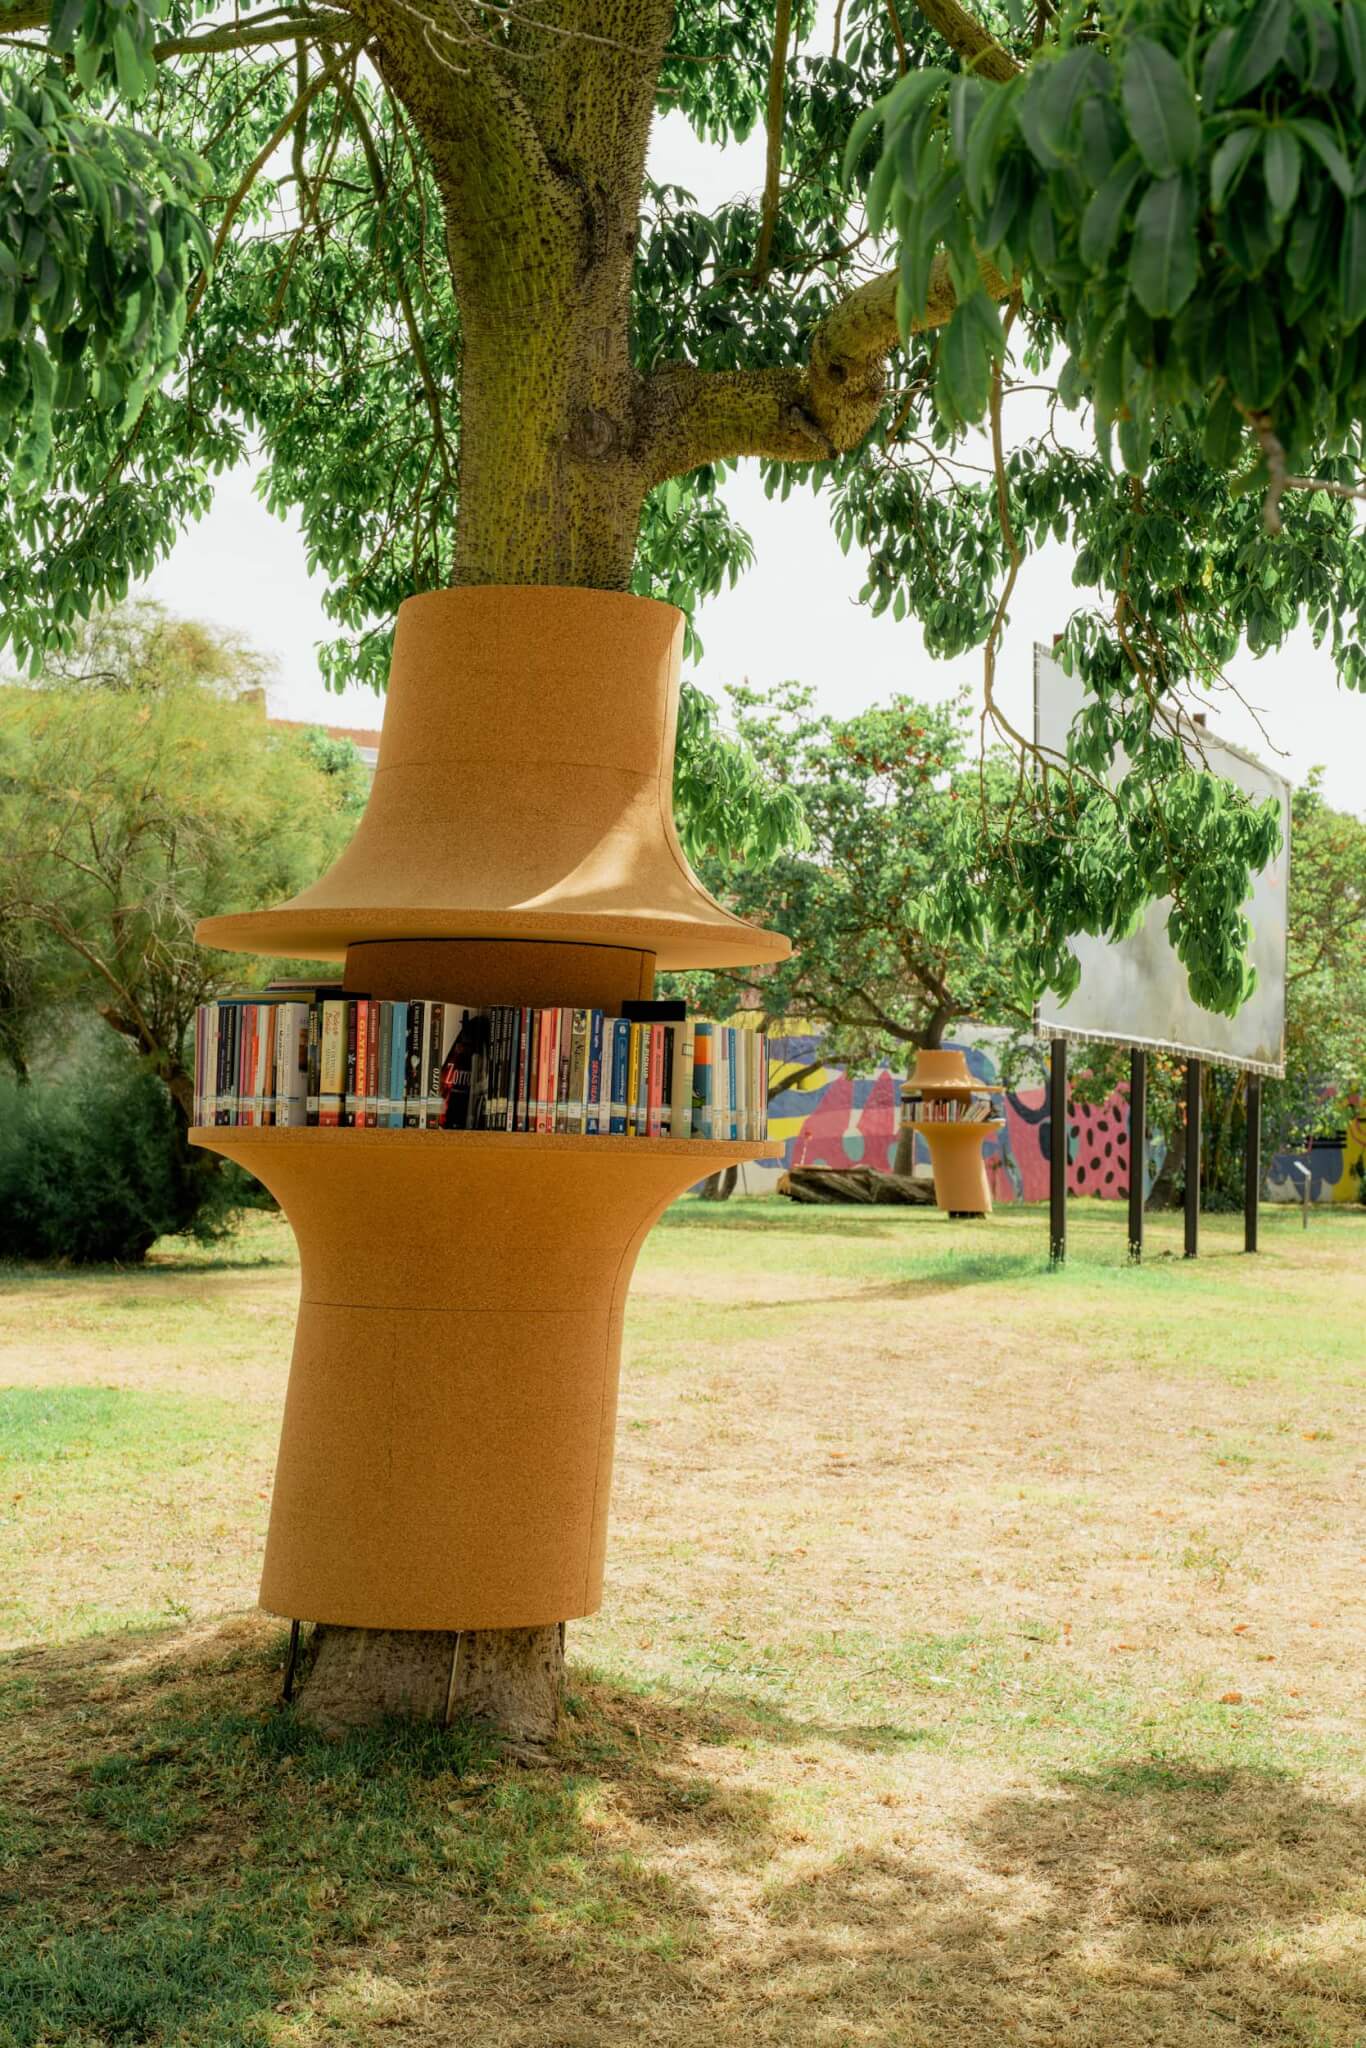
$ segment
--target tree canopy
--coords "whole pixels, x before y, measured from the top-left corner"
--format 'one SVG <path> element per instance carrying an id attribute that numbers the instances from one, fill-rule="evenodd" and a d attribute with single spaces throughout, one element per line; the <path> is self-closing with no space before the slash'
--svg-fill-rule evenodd
<path id="1" fill-rule="evenodd" d="M 971 762 L 974 734 L 963 703 L 923 704 L 902 697 L 844 720 L 815 712 L 810 688 L 788 683 L 765 698 L 746 688 L 731 691 L 737 732 L 758 769 L 798 797 L 811 840 L 807 848 L 786 848 L 767 864 L 733 856 L 724 846 L 699 853 L 698 865 L 706 883 L 750 918 L 785 933 L 794 943 L 789 960 L 755 969 L 673 976 L 703 1014 L 724 1016 L 744 1002 L 757 1006 L 770 1030 L 805 1020 L 821 1028 L 821 1059 L 865 1069 L 889 1059 L 906 1071 L 917 1047 L 936 1047 L 953 1021 L 964 1018 L 1021 1026 L 1030 1020 L 1030 995 L 1018 982 L 1009 944 L 987 950 L 925 933 L 920 909 L 944 862 L 957 810 L 979 803 L 984 771 L 991 805 L 1008 806 L 1014 783 L 1008 764 L 993 756 L 983 769 Z"/>
<path id="2" fill-rule="evenodd" d="M 0 688 L 0 1048 L 21 1077 L 54 1014 L 96 1013 L 165 1081 L 185 1126 L 191 1111 L 193 1022 L 196 1006 L 244 982 L 264 980 L 262 965 L 196 946 L 196 920 L 221 910 L 270 903 L 312 880 L 349 838 L 369 783 L 355 748 L 338 761 L 308 732 L 272 731 L 262 704 L 237 693 L 255 682 L 258 665 L 231 642 L 145 606 L 105 619 L 73 648 L 67 674 Z"/>
<path id="3" fill-rule="evenodd" d="M 917 621 L 932 653 L 983 649 L 986 711 L 1021 760 L 1017 802 L 965 810 L 935 913 L 949 938 L 1018 937 L 1036 980 L 1066 986 L 1071 933 L 1124 931 L 1155 895 L 1174 897 L 1173 937 L 1202 1003 L 1229 1010 L 1246 994 L 1241 902 L 1275 827 L 1188 758 L 1176 707 L 1243 643 L 1267 652 L 1306 620 L 1354 687 L 1366 676 L 1355 516 L 1366 308 L 1362 0 L 1131 0 L 1117 6 L 847 0 L 828 16 L 804 0 L 724 7 L 715 0 L 283 0 L 219 17 L 190 0 L 0 0 L 0 627 L 23 662 L 51 660 L 91 608 L 148 571 L 207 502 L 215 472 L 256 450 L 267 503 L 297 510 L 338 633 L 320 657 L 329 680 L 383 680 L 396 604 L 449 581 L 570 582 L 659 593 L 690 613 L 746 565 L 750 544 L 725 506 L 732 465 L 753 456 L 779 494 L 803 480 L 824 496 L 840 540 L 867 560 L 866 601 Z M 1073 548 L 1079 599 L 1061 650 L 1091 693 L 1066 759 L 1038 763 L 998 709 L 994 658 L 1022 562 L 1050 536 Z M 766 128 L 763 189 L 710 210 L 648 174 L 654 108 L 674 108 L 716 146 Z"/>

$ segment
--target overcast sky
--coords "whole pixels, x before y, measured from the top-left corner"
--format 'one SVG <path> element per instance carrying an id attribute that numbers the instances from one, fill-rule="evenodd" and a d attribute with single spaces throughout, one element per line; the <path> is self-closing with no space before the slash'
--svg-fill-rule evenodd
<path id="1" fill-rule="evenodd" d="M 735 588 L 708 602 L 697 621 L 706 652 L 694 673 L 714 696 L 742 678 L 761 688 L 793 677 L 812 683 L 823 707 L 847 713 L 899 691 L 929 699 L 948 697 L 965 682 L 980 687 L 980 654 L 940 663 L 925 654 L 916 622 L 874 618 L 856 603 L 862 572 L 859 556 L 840 554 L 822 501 L 799 489 L 783 504 L 765 500 L 755 463 L 746 463 L 728 488 L 728 502 L 755 541 L 756 565 Z M 189 532 L 144 588 L 174 611 L 237 628 L 279 662 L 270 702 L 277 715 L 361 726 L 378 725 L 383 706 L 367 689 L 334 696 L 320 683 L 313 646 L 335 631 L 320 609 L 321 582 L 310 580 L 298 527 L 272 518 L 253 494 L 253 475 L 244 467 L 220 483 L 211 515 Z M 1281 656 L 1235 663 L 1232 678 L 1250 705 L 1264 713 L 1265 738 L 1251 713 L 1229 697 L 1212 706 L 1210 725 L 1300 781 L 1315 763 L 1326 766 L 1325 791 L 1338 806 L 1366 812 L 1366 700 L 1339 688 L 1329 656 L 1314 651 L 1306 634 Z M 1068 552 L 1055 546 L 1032 561 L 1018 587 L 1000 670 L 1004 706 L 1017 723 L 1029 716 L 1032 644 L 1049 641 L 1076 605 Z M 655 177 L 689 187 L 706 208 L 762 180 L 762 134 L 723 152 L 698 143 L 681 116 L 668 116 L 658 125 L 651 164 Z"/>

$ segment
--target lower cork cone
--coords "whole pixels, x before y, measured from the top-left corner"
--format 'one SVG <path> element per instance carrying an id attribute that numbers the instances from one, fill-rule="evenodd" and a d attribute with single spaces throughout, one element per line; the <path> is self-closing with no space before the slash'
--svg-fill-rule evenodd
<path id="1" fill-rule="evenodd" d="M 915 1123 L 916 1132 L 926 1140 L 930 1152 L 937 1206 L 952 1214 L 991 1214 L 993 1205 L 983 1152 L 985 1140 L 1003 1127 L 998 1120 L 973 1123 Z"/>
<path id="2" fill-rule="evenodd" d="M 272 1189 L 294 1227 L 301 1254 L 301 1296 L 261 1589 L 261 1605 L 282 1616 L 372 1628 L 447 1630 L 532 1627 L 584 1616 L 600 1605 L 625 1297 L 641 1241 L 666 1205 L 711 1170 L 771 1150 L 766 1144 L 471 1132 L 197 1129 L 193 1139 L 234 1159 Z"/>

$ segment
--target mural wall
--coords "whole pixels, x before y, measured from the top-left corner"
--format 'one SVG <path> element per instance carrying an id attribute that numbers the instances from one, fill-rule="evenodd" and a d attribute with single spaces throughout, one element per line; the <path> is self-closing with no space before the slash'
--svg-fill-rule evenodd
<path id="1" fill-rule="evenodd" d="M 861 1163 L 889 1172 L 895 1161 L 902 1073 L 883 1066 L 873 1075 L 852 1075 L 839 1066 L 822 1066 L 802 1075 L 819 1057 L 819 1038 L 807 1034 L 772 1040 L 775 1080 L 786 1072 L 802 1077 L 776 1095 L 770 1105 L 770 1132 L 775 1142 L 773 1159 L 741 1169 L 741 1186 L 749 1193 L 771 1192 L 783 1170 L 798 1166 L 850 1167 Z M 995 1203 L 1048 1200 L 1051 1139 L 1046 1078 L 1004 1096 L 1005 1128 L 986 1142 L 984 1156 Z M 1127 1093 L 1121 1088 L 1099 1107 L 1074 1104 L 1069 1127 L 1068 1188 L 1073 1195 L 1127 1199 L 1129 1150 Z M 1353 1201 L 1357 1194 L 1355 1163 L 1366 1157 L 1366 1106 L 1351 1124 L 1345 1146 L 1317 1146 L 1301 1154 L 1278 1153 L 1269 1165 L 1266 1194 L 1273 1200 L 1302 1200 L 1302 1183 L 1291 1162 L 1300 1158 L 1310 1169 L 1312 1201 Z M 995 1086 L 999 1073 L 990 1030 L 969 1028 L 944 1043 L 964 1052 L 973 1076 Z M 1155 1136 L 1148 1141 L 1144 1193 L 1150 1193 L 1166 1159 L 1165 1141 Z M 916 1139 L 916 1168 L 928 1171 L 930 1157 L 922 1139 Z"/>

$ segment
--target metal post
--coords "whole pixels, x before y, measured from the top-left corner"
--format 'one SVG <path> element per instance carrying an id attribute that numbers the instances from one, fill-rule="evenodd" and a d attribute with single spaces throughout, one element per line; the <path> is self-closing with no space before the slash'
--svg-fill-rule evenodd
<path id="1" fill-rule="evenodd" d="M 1198 1255 L 1199 1244 L 1202 1114 L 1202 1061 L 1192 1058 L 1187 1060 L 1185 1102 L 1186 1120 L 1185 1143 L 1185 1256 L 1192 1259 Z"/>
<path id="2" fill-rule="evenodd" d="M 1145 1049 L 1133 1047 L 1130 1054 L 1129 1119 L 1128 1250 L 1131 1261 L 1140 1262 L 1143 1254 L 1146 1168 L 1146 1098 L 1147 1066 Z"/>
<path id="3" fill-rule="evenodd" d="M 1067 1216 L 1066 1211 L 1068 1148 L 1068 1059 L 1067 1040 L 1056 1036 L 1051 1042 L 1050 1077 L 1050 1264 L 1062 1264 L 1066 1257 Z"/>
<path id="4" fill-rule="evenodd" d="M 1258 1249 L 1259 1204 L 1261 1180 L 1261 1076 L 1249 1072 L 1246 1081 L 1245 1108 L 1246 1116 L 1244 1209 L 1245 1253 L 1255 1253 Z"/>

